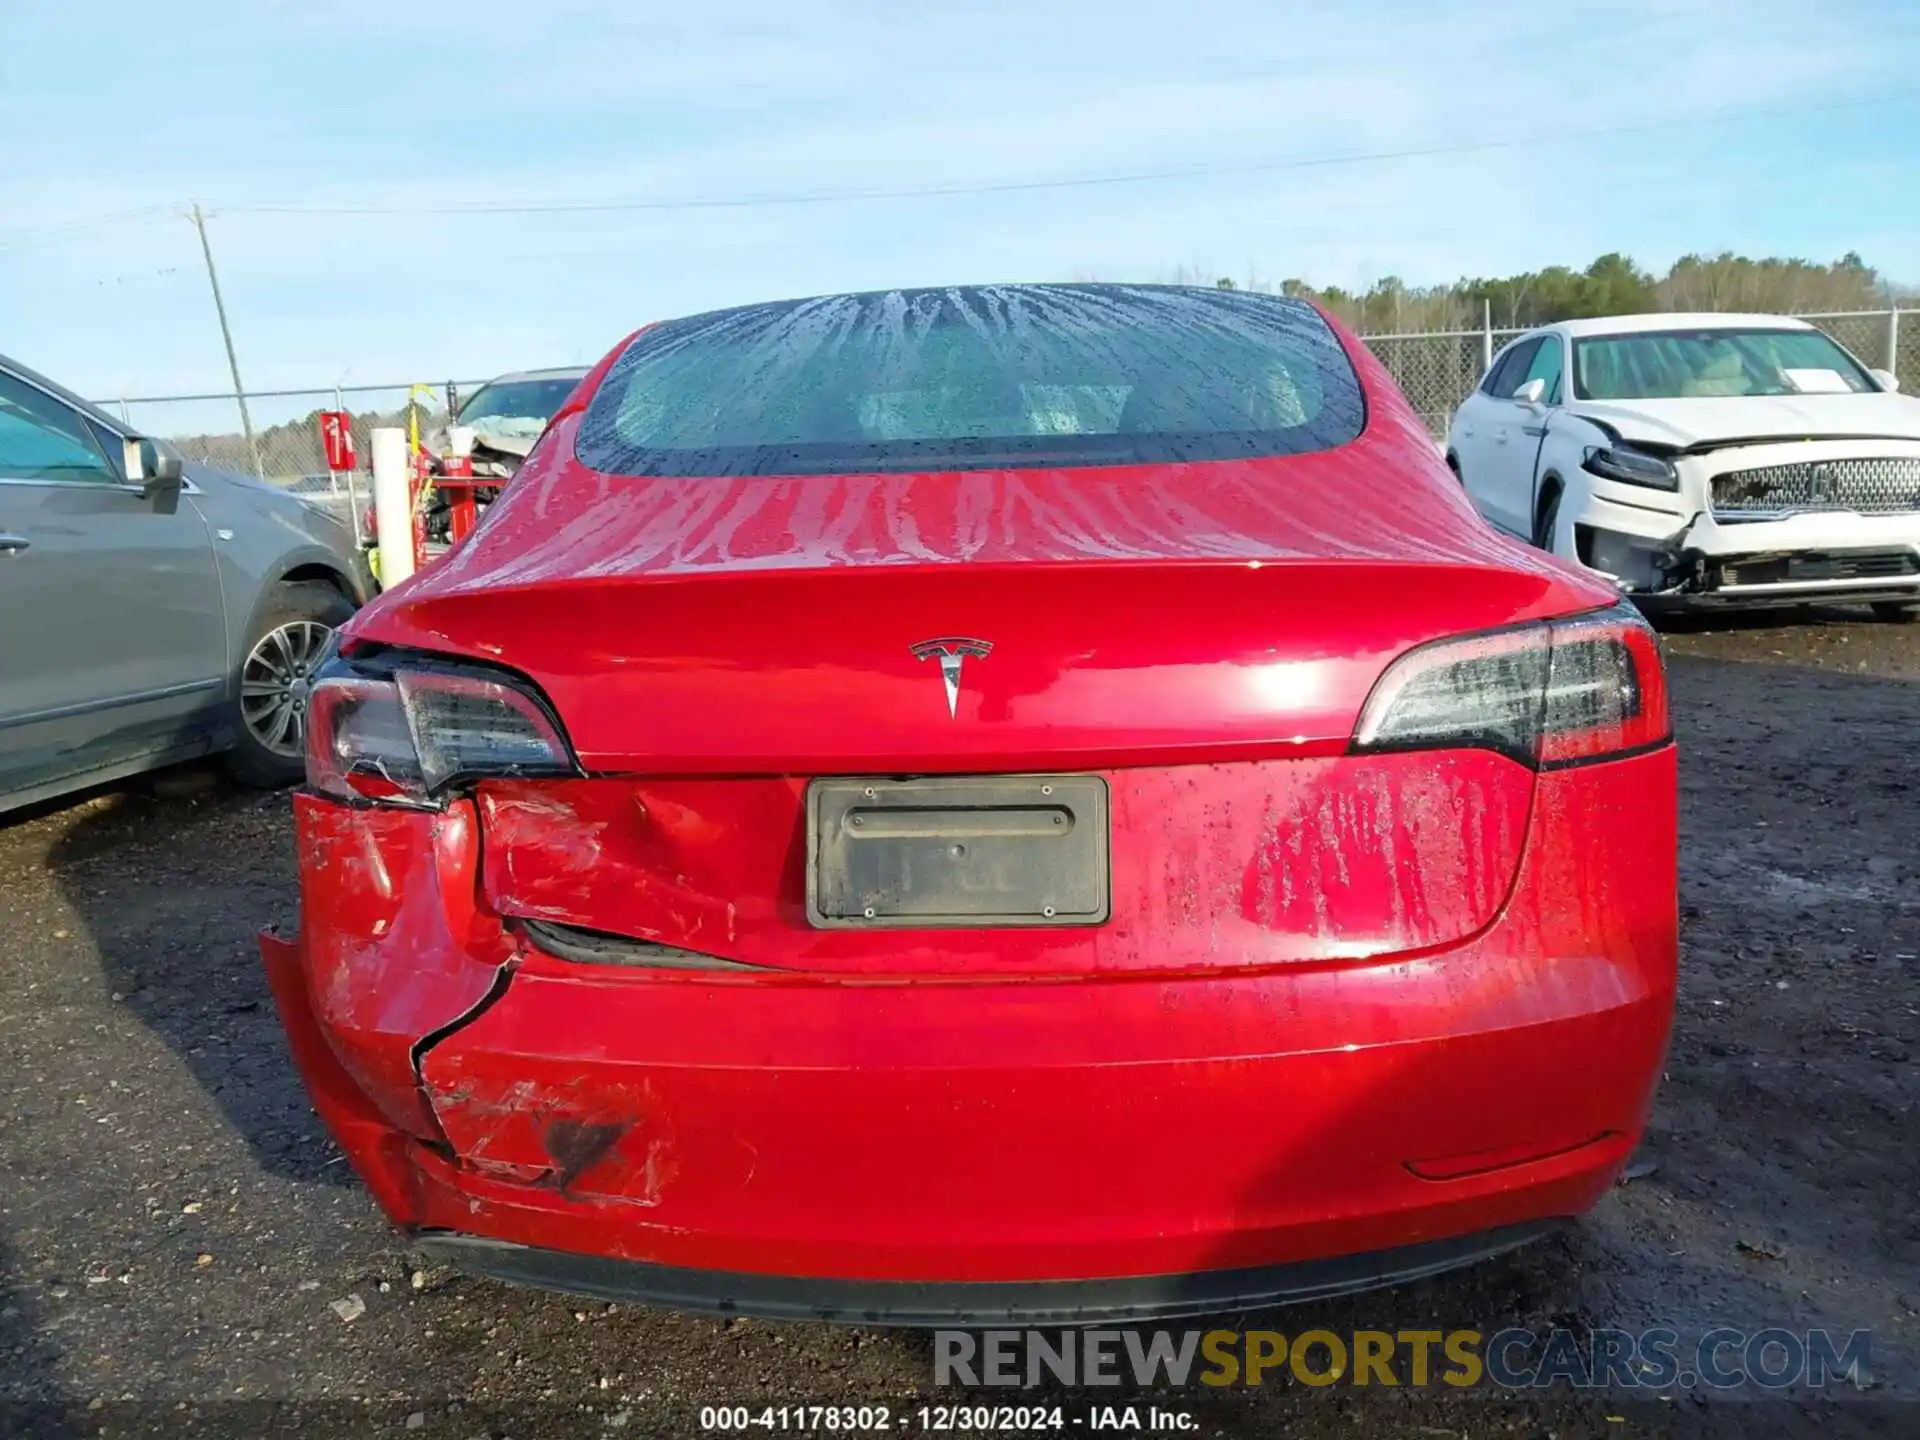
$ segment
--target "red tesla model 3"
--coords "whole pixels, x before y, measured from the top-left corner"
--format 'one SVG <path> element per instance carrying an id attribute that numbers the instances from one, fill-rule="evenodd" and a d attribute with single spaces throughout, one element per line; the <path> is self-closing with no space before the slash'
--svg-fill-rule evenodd
<path id="1" fill-rule="evenodd" d="M 1052 1323 L 1241 1309 L 1417 1277 L 1502 1251 L 1592 1207 L 1640 1136 L 1669 1035 L 1676 966 L 1676 768 L 1655 636 L 1600 580 L 1491 532 L 1476 516 L 1407 402 L 1362 345 L 1306 302 L 1179 286 L 1039 285 L 886 292 L 765 304 L 657 324 L 622 342 L 580 385 L 469 541 L 357 615 L 310 693 L 308 784 L 295 802 L 302 872 L 299 934 L 262 941 L 291 1045 L 316 1107 L 385 1211 L 423 1246 L 477 1273 L 566 1290 L 706 1310 L 905 1324 Z"/>

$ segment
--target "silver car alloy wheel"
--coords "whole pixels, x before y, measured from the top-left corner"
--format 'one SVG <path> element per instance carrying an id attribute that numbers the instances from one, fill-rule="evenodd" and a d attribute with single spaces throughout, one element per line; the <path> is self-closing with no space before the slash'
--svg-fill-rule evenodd
<path id="1" fill-rule="evenodd" d="M 294 620 L 269 632 L 256 644 L 243 665 L 240 691 L 242 720 L 255 740 L 275 756 L 298 758 L 304 751 L 308 696 L 312 672 L 320 662 L 333 632 L 330 626 L 311 620 Z"/>

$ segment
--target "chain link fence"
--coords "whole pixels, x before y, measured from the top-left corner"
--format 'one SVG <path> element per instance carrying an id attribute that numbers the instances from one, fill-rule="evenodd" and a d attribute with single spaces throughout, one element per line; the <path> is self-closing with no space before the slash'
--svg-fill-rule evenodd
<path id="1" fill-rule="evenodd" d="M 364 496 L 369 494 L 368 466 L 374 427 L 417 425 L 422 437 L 445 422 L 447 381 L 434 385 L 365 385 L 249 393 L 247 400 L 254 433 L 251 446 L 239 425 L 236 397 L 230 393 L 187 396 L 133 397 L 95 402 L 143 434 L 164 437 L 176 445 L 188 460 L 243 474 L 258 475 L 272 483 L 308 493 L 344 495 L 351 484 Z M 354 476 L 334 476 L 328 470 L 316 416 L 331 409 L 348 411 L 360 471 Z M 460 398 L 472 394 L 484 381 L 451 382 Z"/>
<path id="2" fill-rule="evenodd" d="M 1920 327 L 1920 312 L 1912 312 L 1893 321 L 1890 316 L 1899 312 L 1875 312 L 1849 313 L 1803 317 L 1816 325 L 1869 366 L 1897 372 L 1898 345 L 1894 332 L 1901 322 L 1911 319 L 1911 327 Z M 1910 377 L 1902 375 L 1903 389 Z"/>
<path id="3" fill-rule="evenodd" d="M 370 453 L 370 429 L 416 420 L 423 434 L 444 421 L 447 381 L 433 385 L 347 386 L 249 394 L 258 460 L 239 429 L 235 396 L 231 394 L 116 399 L 99 402 L 140 431 L 172 440 L 187 458 L 310 492 L 340 497 L 350 482 L 328 475 L 315 417 L 318 411 L 343 408 L 352 414 L 356 446 L 363 468 Z M 1523 332 L 1517 328 L 1366 336 L 1362 338 L 1401 387 L 1436 438 L 1444 434 L 1455 409 L 1483 377 L 1486 357 Z M 1868 365 L 1893 371 L 1908 394 L 1920 389 L 1920 309 L 1803 315 Z M 350 481 L 361 495 L 370 493 L 364 470 Z M 450 382 L 461 396 L 470 394 L 481 382 Z"/>
<path id="4" fill-rule="evenodd" d="M 1399 385 L 1434 436 L 1443 436 L 1459 403 L 1469 394 L 1485 374 L 1487 357 L 1524 331 L 1497 329 L 1361 337 Z"/>

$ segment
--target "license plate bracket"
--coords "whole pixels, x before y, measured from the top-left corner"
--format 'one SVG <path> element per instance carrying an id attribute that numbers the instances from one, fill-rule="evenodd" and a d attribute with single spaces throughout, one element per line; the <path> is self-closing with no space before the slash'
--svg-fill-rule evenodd
<path id="1" fill-rule="evenodd" d="M 1104 923 L 1110 914 L 1109 797 L 1105 779 L 1092 775 L 817 779 L 807 790 L 807 903 L 809 923 L 820 928 L 877 929 L 1089 926 Z"/>

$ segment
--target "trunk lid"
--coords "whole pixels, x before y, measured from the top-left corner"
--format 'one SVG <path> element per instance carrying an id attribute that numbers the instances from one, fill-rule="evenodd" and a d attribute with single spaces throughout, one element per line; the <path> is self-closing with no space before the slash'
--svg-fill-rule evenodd
<path id="1" fill-rule="evenodd" d="M 462 650 L 529 675 L 549 696 L 584 767 L 591 772 L 673 774 L 820 774 L 1076 768 L 1232 758 L 1346 741 L 1372 684 L 1393 656 L 1434 637 L 1506 623 L 1539 612 L 1550 592 L 1539 578 L 1485 566 L 1344 563 L 985 566 L 750 573 L 720 577 L 556 580 L 424 600 L 408 608 L 409 625 L 430 648 Z"/>

